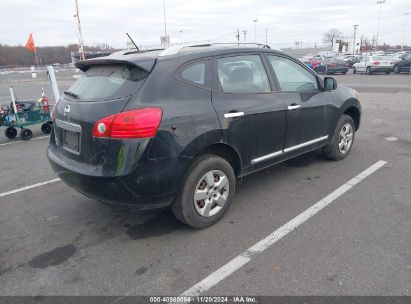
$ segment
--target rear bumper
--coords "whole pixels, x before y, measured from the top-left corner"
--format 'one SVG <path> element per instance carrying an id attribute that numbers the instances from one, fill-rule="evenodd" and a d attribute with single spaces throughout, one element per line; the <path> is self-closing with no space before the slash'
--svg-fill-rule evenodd
<path id="1" fill-rule="evenodd" d="M 149 160 L 141 161 L 131 174 L 120 176 L 106 176 L 102 173 L 105 170 L 87 170 L 83 167 L 74 167 L 72 163 L 65 162 L 58 150 L 55 146 L 49 145 L 47 154 L 51 166 L 59 178 L 69 186 L 86 196 L 100 201 L 126 209 L 145 210 L 165 207 L 171 204 L 177 191 L 179 178 L 183 172 L 188 159 L 179 160 L 175 159 L 153 160 Z"/>
<path id="2" fill-rule="evenodd" d="M 332 67 L 328 67 L 327 72 L 330 73 L 347 73 L 349 69 L 348 67 L 338 67 L 334 68 Z"/>
<path id="3" fill-rule="evenodd" d="M 391 72 L 393 71 L 393 67 L 390 66 L 376 67 L 371 66 L 371 70 L 374 72 L 389 72 L 387 71 Z"/>
<path id="4" fill-rule="evenodd" d="M 327 68 L 324 66 L 317 66 L 313 69 L 317 72 L 337 73 L 347 73 L 349 69 L 348 67 L 327 67 Z"/>

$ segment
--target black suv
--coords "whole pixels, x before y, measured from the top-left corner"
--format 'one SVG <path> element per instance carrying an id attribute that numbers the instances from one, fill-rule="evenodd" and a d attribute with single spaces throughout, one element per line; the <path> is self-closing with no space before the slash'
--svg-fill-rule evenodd
<path id="1" fill-rule="evenodd" d="M 398 74 L 402 72 L 406 72 L 411 73 L 411 54 L 406 54 L 402 56 L 400 61 L 399 61 L 394 64 L 394 71 L 397 75 Z"/>
<path id="2" fill-rule="evenodd" d="M 353 144 L 355 132 L 360 126 L 361 109 L 357 92 L 349 88 L 337 86 L 336 80 L 330 77 L 323 79 L 296 59 L 267 47 L 239 47 L 214 45 L 180 47 L 142 52 L 120 52 L 104 57 L 82 61 L 75 65 L 85 73 L 62 97 L 52 114 L 54 125 L 48 149 L 48 158 L 55 172 L 67 184 L 87 196 L 113 205 L 142 210 L 170 206 L 179 220 L 195 228 L 203 228 L 216 222 L 223 216 L 234 196 L 237 178 L 321 147 L 325 156 L 333 160 L 340 160 L 346 157 Z"/>

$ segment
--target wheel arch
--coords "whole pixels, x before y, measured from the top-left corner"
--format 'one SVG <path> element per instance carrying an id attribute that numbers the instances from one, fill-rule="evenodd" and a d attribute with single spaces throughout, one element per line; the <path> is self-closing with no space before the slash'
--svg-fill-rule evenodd
<path id="1" fill-rule="evenodd" d="M 343 113 L 343 114 L 348 115 L 354 120 L 355 126 L 355 128 L 356 132 L 359 128 L 360 122 L 360 112 L 358 108 L 354 106 L 349 106 Z"/>
<path id="2" fill-rule="evenodd" d="M 211 154 L 216 155 L 224 159 L 229 162 L 233 169 L 236 177 L 240 177 L 242 170 L 242 162 L 241 157 L 238 151 L 233 147 L 228 144 L 221 142 L 216 142 L 203 147 L 194 153 L 191 160 L 187 166 L 188 169 L 196 159 L 202 155 L 207 154 Z"/>

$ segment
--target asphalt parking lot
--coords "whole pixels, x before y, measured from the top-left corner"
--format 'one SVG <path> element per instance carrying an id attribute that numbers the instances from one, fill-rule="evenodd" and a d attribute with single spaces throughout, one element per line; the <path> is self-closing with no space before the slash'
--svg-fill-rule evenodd
<path id="1" fill-rule="evenodd" d="M 363 120 L 350 155 L 341 162 L 327 161 L 316 151 L 246 177 L 238 184 L 235 200 L 225 216 L 219 223 L 205 230 L 193 230 L 177 222 L 169 210 L 134 213 L 121 212 L 84 197 L 57 180 L 49 166 L 45 153 L 48 141 L 38 127 L 33 127 L 34 138 L 27 142 L 7 139 L 0 129 L 0 295 L 176 295 L 193 292 L 208 295 L 411 295 L 411 75 L 349 75 L 335 76 L 339 84 L 353 87 L 359 92 L 363 110 Z M 13 84 L 16 96 L 23 98 L 40 97 L 40 82 L 23 73 L 18 75 L 0 75 L 0 102 L 9 103 L 8 87 Z M 251 254 L 249 249 L 276 231 L 283 234 L 263 250 Z M 291 232 L 285 225 L 318 203 L 323 207 L 298 223 Z M 72 73 L 58 72 L 60 92 L 69 87 L 74 80 Z M 377 162 L 378 168 L 366 175 L 359 175 Z M 46 95 L 52 96 L 50 86 L 43 75 Z M 350 185 L 345 191 L 336 190 L 344 185 Z"/>

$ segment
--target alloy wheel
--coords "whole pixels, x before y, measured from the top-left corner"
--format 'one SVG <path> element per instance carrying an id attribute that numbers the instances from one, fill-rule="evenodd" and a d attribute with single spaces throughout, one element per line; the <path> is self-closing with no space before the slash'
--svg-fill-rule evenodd
<path id="1" fill-rule="evenodd" d="M 211 170 L 205 174 L 199 181 L 195 189 L 194 196 L 194 205 L 196 210 L 201 216 L 206 217 L 210 217 L 215 215 L 221 211 L 223 207 L 227 200 L 229 192 L 229 182 L 227 177 L 222 171 L 218 170 Z"/>
<path id="2" fill-rule="evenodd" d="M 342 128 L 339 135 L 339 141 L 338 148 L 340 153 L 345 154 L 349 151 L 352 145 L 353 140 L 354 132 L 352 125 L 348 123 L 346 123 Z"/>

